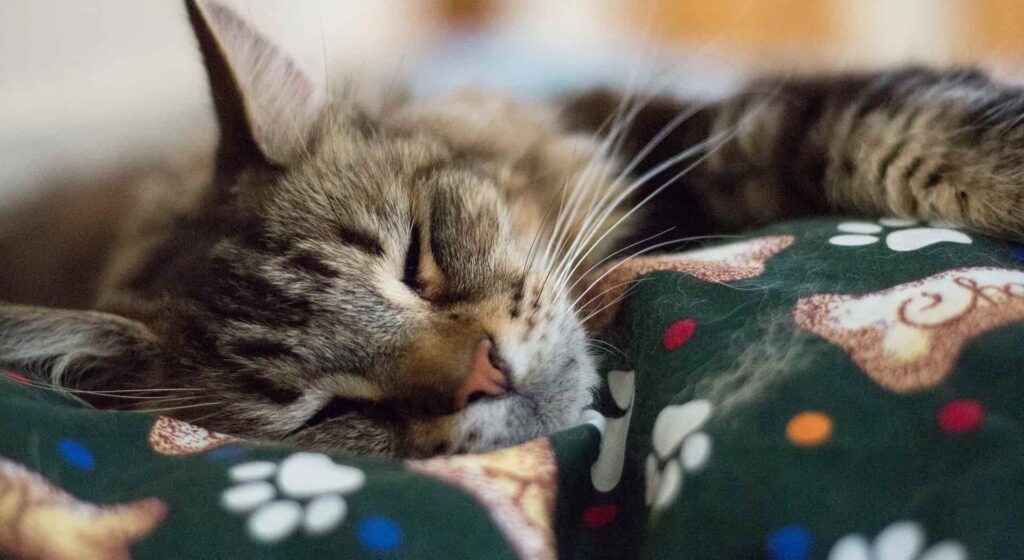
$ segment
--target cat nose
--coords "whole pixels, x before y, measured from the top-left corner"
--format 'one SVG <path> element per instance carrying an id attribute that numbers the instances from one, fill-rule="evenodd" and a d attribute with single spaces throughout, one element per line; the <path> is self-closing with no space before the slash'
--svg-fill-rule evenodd
<path id="1" fill-rule="evenodd" d="M 456 406 L 461 410 L 479 398 L 500 396 L 508 391 L 508 378 L 503 370 L 504 364 L 497 355 L 494 345 L 488 337 L 478 342 L 474 349 L 469 370 L 455 394 Z"/>

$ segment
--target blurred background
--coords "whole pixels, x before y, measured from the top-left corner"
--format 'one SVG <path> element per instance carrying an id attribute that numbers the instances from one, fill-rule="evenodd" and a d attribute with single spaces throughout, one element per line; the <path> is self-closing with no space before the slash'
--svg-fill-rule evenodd
<path id="1" fill-rule="evenodd" d="M 801 72 L 824 68 L 838 70 L 916 62 L 932 64 L 980 63 L 1014 79 L 1024 67 L 1024 0 L 224 0 L 290 53 L 314 76 L 330 71 L 408 83 L 417 96 L 475 83 L 499 87 L 520 95 L 542 96 L 596 84 L 665 89 L 695 95 L 716 95 L 752 72 Z M 172 0 L 3 0 L 0 4 L 0 205 L 34 192 L 39 185 L 99 176 L 121 166 L 156 160 L 189 147 L 209 143 L 214 131 L 203 74 L 181 1 Z"/>

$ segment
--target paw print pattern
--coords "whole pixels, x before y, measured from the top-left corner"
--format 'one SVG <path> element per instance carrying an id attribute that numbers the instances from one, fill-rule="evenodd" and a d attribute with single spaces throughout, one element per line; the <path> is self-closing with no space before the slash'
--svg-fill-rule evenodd
<path id="1" fill-rule="evenodd" d="M 885 243 L 890 250 L 901 252 L 914 251 L 937 243 L 946 242 L 965 244 L 972 244 L 971 238 L 965 234 L 937 223 L 932 224 L 928 227 L 910 227 L 917 225 L 916 221 L 893 218 L 885 218 L 876 223 L 856 221 L 843 222 L 836 227 L 841 233 L 828 239 L 831 245 L 850 247 L 870 245 L 880 241 L 884 228 L 899 228 L 885 235 Z"/>
<path id="2" fill-rule="evenodd" d="M 279 465 L 270 461 L 255 461 L 236 465 L 229 470 L 229 476 L 235 484 L 223 492 L 221 499 L 222 506 L 233 513 L 249 513 L 247 525 L 250 536 L 256 541 L 269 544 L 283 540 L 292 534 L 301 526 L 307 535 L 317 535 L 329 532 L 343 520 L 348 507 L 342 496 L 359 490 L 365 482 L 365 475 L 359 468 L 335 464 L 328 456 L 317 453 L 297 452 L 284 459 Z"/>
<path id="3" fill-rule="evenodd" d="M 622 415 L 618 417 L 607 418 L 593 410 L 586 411 L 584 419 L 598 427 L 602 435 L 601 447 L 598 458 L 591 469 L 591 478 L 593 486 L 600 492 L 608 492 L 614 489 L 620 481 L 625 458 L 626 445 L 633 408 L 633 402 L 635 390 L 635 371 L 615 371 L 608 373 L 608 385 L 613 400 Z"/>
<path id="4" fill-rule="evenodd" d="M 655 422 L 652 439 L 654 450 L 646 459 L 646 503 L 656 510 L 663 509 L 673 501 L 680 491 L 685 473 L 696 473 L 702 470 L 710 457 L 712 449 L 712 438 L 707 433 L 700 430 L 713 411 L 712 403 L 703 399 L 696 399 L 680 405 L 670 405 L 660 412 Z"/>
<path id="5" fill-rule="evenodd" d="M 836 541 L 828 556 L 828 560 L 967 560 L 968 555 L 964 546 L 956 540 L 945 540 L 932 545 L 925 550 L 926 538 L 925 533 L 920 525 L 912 521 L 898 521 L 883 529 L 871 543 L 861 534 L 851 534 L 843 537 Z"/>

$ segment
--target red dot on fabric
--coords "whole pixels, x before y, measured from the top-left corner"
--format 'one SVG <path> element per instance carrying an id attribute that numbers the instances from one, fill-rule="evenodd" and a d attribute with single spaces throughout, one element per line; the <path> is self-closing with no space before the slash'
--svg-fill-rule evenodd
<path id="1" fill-rule="evenodd" d="M 985 409 L 980 402 L 973 400 L 957 400 L 945 404 L 940 410 L 937 417 L 939 427 L 944 431 L 951 434 L 961 434 L 971 432 L 978 428 L 984 419 Z"/>
<path id="2" fill-rule="evenodd" d="M 681 346 L 689 340 L 695 332 L 697 324 L 694 319 L 686 319 L 674 322 L 666 331 L 663 337 L 663 345 L 666 350 L 673 350 Z"/>
<path id="3" fill-rule="evenodd" d="M 583 515 L 584 524 L 589 528 L 598 528 L 607 525 L 613 521 L 617 514 L 619 509 L 619 505 L 614 503 L 608 503 L 591 506 L 584 510 Z"/>
<path id="4" fill-rule="evenodd" d="M 7 370 L 0 370 L 0 373 L 2 373 L 11 379 L 23 385 L 30 386 L 32 385 L 31 381 L 23 376 L 14 372 Z"/>

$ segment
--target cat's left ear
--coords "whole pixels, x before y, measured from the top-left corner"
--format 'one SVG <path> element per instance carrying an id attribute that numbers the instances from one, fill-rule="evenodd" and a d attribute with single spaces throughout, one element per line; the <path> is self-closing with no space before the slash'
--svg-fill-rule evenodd
<path id="1" fill-rule="evenodd" d="M 296 63 L 229 8 L 215 0 L 185 0 L 189 15 L 205 63 L 221 134 L 218 165 L 228 168 L 236 168 L 251 164 L 254 158 L 285 166 L 306 152 L 324 107 L 323 92 Z"/>

